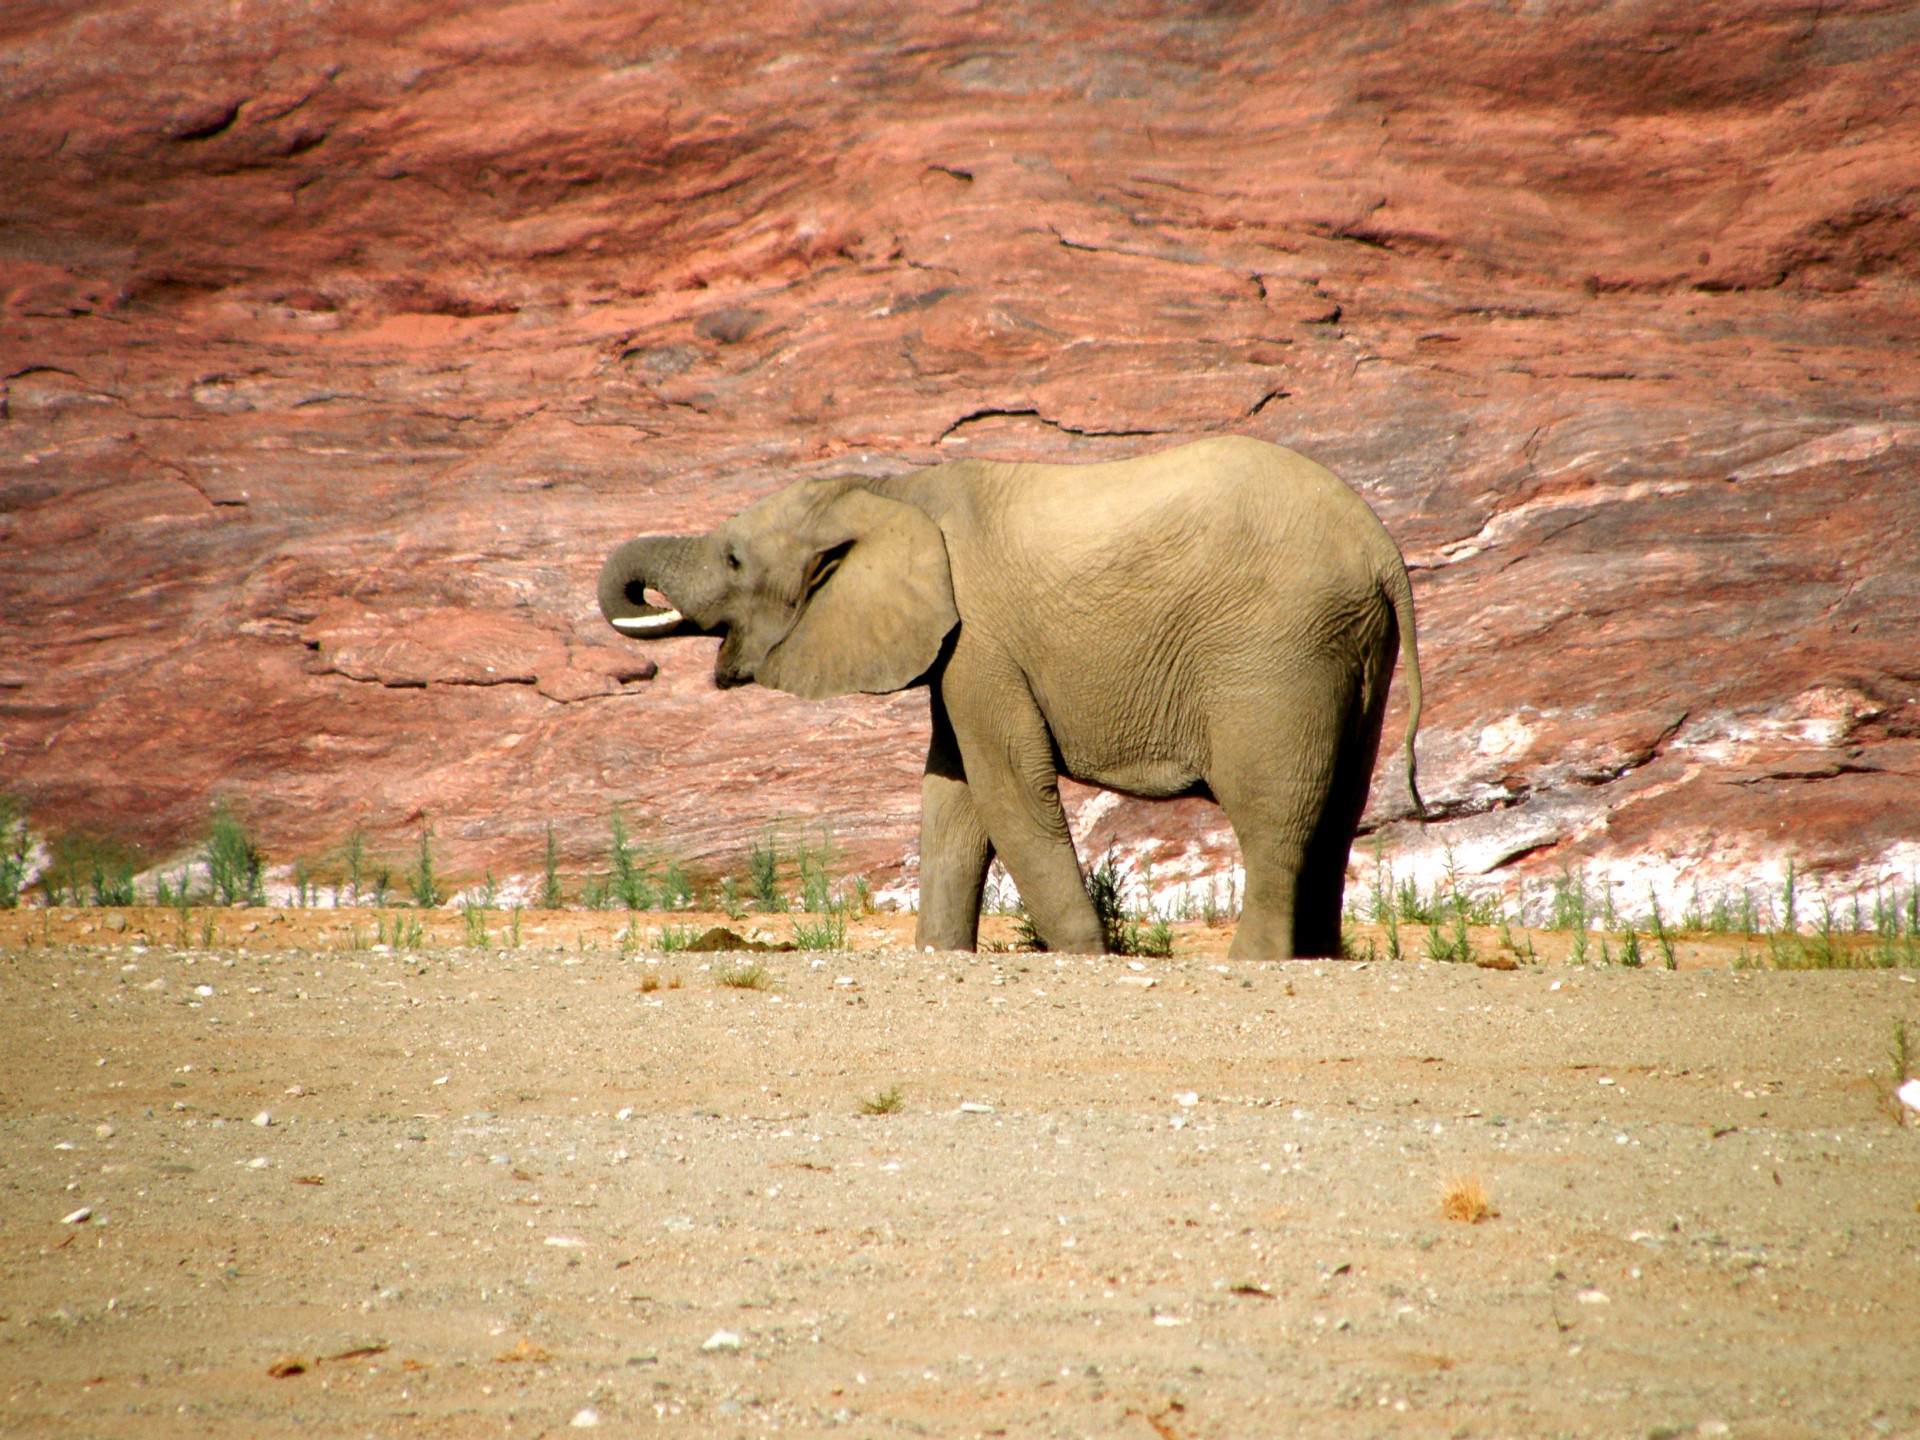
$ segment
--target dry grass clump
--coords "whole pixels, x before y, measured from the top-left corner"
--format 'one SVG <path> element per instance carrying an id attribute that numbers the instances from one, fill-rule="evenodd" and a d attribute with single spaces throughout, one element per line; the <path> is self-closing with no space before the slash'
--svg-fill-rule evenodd
<path id="1" fill-rule="evenodd" d="M 1456 1176 L 1446 1180 L 1442 1188 L 1441 1211 L 1444 1218 L 1470 1224 L 1478 1223 L 1498 1216 L 1499 1212 L 1494 1208 L 1483 1184 L 1478 1176 Z"/>
<path id="2" fill-rule="evenodd" d="M 717 983 L 723 987 L 762 991 L 772 988 L 774 981 L 773 974 L 759 960 L 736 965 L 732 964 L 724 965 L 715 971 L 714 977 Z"/>

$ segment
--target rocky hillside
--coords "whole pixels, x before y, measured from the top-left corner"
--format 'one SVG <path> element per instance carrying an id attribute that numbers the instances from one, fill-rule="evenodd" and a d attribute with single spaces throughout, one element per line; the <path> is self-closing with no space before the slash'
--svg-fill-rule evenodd
<path id="1" fill-rule="evenodd" d="M 428 816 L 455 873 L 536 871 L 549 821 L 575 868 L 598 853 L 616 800 L 638 834 L 701 865 L 727 865 L 770 818 L 826 820 L 851 858 L 909 879 L 925 715 L 920 695 L 820 703 L 710 687 L 710 641 L 657 646 L 658 673 L 598 620 L 591 585 L 605 549 L 638 530 L 702 527 L 795 476 L 963 457 L 1093 459 L 1231 431 L 1287 442 L 1338 469 L 1374 503 L 1414 565 L 1428 687 L 1422 774 L 1444 822 L 1404 834 L 1405 789 L 1384 760 L 1372 811 L 1406 853 L 1447 843 L 1464 869 L 1506 877 L 1593 864 L 1641 890 L 1811 869 L 1836 882 L 1920 864 L 1920 108 L 1920 11 L 1908 3 L 1691 0 L 1281 4 L 637 5 L 600 0 L 453 8 L 420 0 L 298 6 L 204 0 L 27 0 L 0 14 L 0 778 L 47 829 L 96 828 L 175 858 L 203 834 L 210 800 L 228 796 L 276 858 L 321 857 L 356 825 L 397 855 Z M 1231 862 L 1218 812 L 1078 794 L 1082 834 L 1150 849 L 1163 879 Z"/>

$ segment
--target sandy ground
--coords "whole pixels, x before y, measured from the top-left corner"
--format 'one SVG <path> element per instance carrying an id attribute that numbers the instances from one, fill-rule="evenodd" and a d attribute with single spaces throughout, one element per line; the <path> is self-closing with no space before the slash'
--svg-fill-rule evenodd
<path id="1" fill-rule="evenodd" d="M 1913 973 L 1734 971 L 1720 940 L 1683 948 L 1678 971 L 1580 968 L 1553 960 L 1565 937 L 1523 934 L 1549 962 L 1502 970 L 1414 962 L 1229 964 L 1222 930 L 1185 929 L 1171 961 L 914 953 L 893 917 L 855 922 L 851 952 L 759 956 L 767 988 L 739 988 L 741 957 L 620 953 L 615 916 L 523 916 L 519 947 L 463 948 L 455 915 L 418 951 L 329 948 L 373 943 L 372 915 L 219 911 L 209 949 L 169 911 L 0 915 L 0 1432 L 26 1436 L 524 1436 L 575 1432 L 738 1437 L 835 1428 L 852 1435 L 1274 1436 L 1867 1436 L 1920 1434 L 1920 1131 L 1899 1126 L 1889 1098 L 1894 1022 L 1920 1037 L 1920 988 Z M 1443 1184 L 1477 1176 L 1497 1215 L 1474 1225 L 1442 1216 Z M 860 1113 L 890 1091 L 895 1113 Z"/>

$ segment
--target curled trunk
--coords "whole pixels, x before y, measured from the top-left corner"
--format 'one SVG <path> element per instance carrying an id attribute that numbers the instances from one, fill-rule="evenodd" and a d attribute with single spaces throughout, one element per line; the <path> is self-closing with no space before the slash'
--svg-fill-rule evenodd
<path id="1" fill-rule="evenodd" d="M 598 598 L 603 615 L 618 631 L 636 638 L 655 638 L 669 634 L 696 632 L 702 627 L 692 616 L 706 598 L 701 583 L 703 568 L 695 537 L 667 536 L 643 536 L 617 547 L 606 560 L 599 579 Z"/>

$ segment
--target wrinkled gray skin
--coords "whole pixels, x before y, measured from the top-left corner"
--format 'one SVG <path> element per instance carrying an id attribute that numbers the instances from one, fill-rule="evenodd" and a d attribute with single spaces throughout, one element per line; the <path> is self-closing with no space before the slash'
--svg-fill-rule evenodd
<path id="1" fill-rule="evenodd" d="M 714 674 L 721 688 L 757 681 L 808 698 L 927 685 L 934 721 L 923 786 L 918 945 L 974 949 L 987 866 L 999 855 L 1050 950 L 1099 953 L 1104 945 L 1057 794 L 1059 774 L 1142 797 L 1211 794 L 1227 813 L 1241 845 L 1248 881 L 1232 954 L 1245 959 L 1337 954 L 1347 854 L 1366 801 L 1396 654 L 1407 664 L 1406 774 L 1418 809 L 1413 746 L 1421 695 L 1410 586 L 1400 552 L 1366 504 L 1329 471 L 1296 453 L 1247 438 L 1212 439 L 1138 459 L 1086 466 L 956 462 L 885 479 L 846 477 L 801 482 L 766 497 L 704 536 L 644 536 L 615 549 L 603 568 L 598 599 L 609 622 L 632 637 L 696 633 L 722 636 Z"/>

